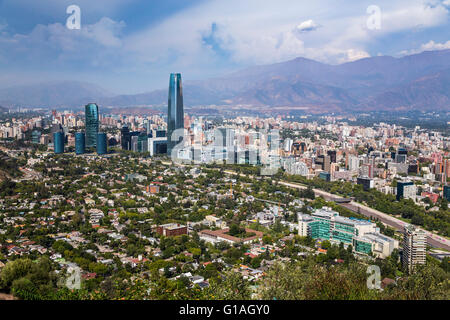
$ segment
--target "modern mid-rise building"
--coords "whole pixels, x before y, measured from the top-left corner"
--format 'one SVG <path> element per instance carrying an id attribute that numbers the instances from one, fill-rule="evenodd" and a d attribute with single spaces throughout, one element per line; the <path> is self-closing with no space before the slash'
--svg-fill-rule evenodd
<path id="1" fill-rule="evenodd" d="M 404 269 L 411 273 L 414 269 L 416 265 L 424 265 L 426 262 L 426 234 L 424 230 L 419 229 L 412 225 L 406 225 L 404 229 L 403 249 L 402 258 L 402 265 Z"/>
<path id="2" fill-rule="evenodd" d="M 86 131 L 85 129 L 86 134 L 85 138 L 86 142 L 86 147 L 95 147 L 97 142 L 97 135 L 99 131 L 99 110 L 98 105 L 94 103 L 91 103 L 85 106 L 85 125 Z"/>
<path id="3" fill-rule="evenodd" d="M 121 130 L 121 144 L 122 150 L 131 150 L 131 138 L 130 131 L 128 127 L 129 126 L 123 126 Z"/>
<path id="4" fill-rule="evenodd" d="M 167 151 L 169 156 L 171 156 L 172 149 L 179 143 L 179 140 L 172 141 L 172 135 L 175 130 L 184 128 L 184 115 L 183 102 L 182 81 L 180 73 L 172 73 L 170 76 L 169 88 L 168 103 L 168 115 L 167 124 L 168 128 L 167 133 Z"/>
<path id="5" fill-rule="evenodd" d="M 105 133 L 98 133 L 97 136 L 97 140 L 96 144 L 97 150 L 97 154 L 101 155 L 106 154 L 107 154 L 107 134 Z"/>
<path id="6" fill-rule="evenodd" d="M 143 153 L 148 152 L 148 136 L 146 133 L 142 133 L 138 136 L 138 140 L 137 151 Z"/>
<path id="7" fill-rule="evenodd" d="M 358 157 L 353 155 L 349 155 L 348 158 L 348 170 L 353 171 L 355 171 L 359 169 L 359 159 Z"/>
<path id="8" fill-rule="evenodd" d="M 40 142 L 41 136 L 41 132 L 38 130 L 33 130 L 31 136 L 31 142 L 34 144 L 39 144 Z"/>
<path id="9" fill-rule="evenodd" d="M 374 180 L 370 178 L 366 177 L 358 177 L 357 180 L 357 184 L 363 186 L 363 190 L 366 191 L 370 190 L 370 189 L 374 188 Z"/>
<path id="10" fill-rule="evenodd" d="M 416 188 L 413 182 L 411 181 L 398 181 L 397 184 L 397 193 L 396 197 L 398 201 L 403 198 L 408 199 L 414 199 L 416 195 Z"/>
<path id="11" fill-rule="evenodd" d="M 331 163 L 331 159 L 330 156 L 326 155 L 320 155 L 316 158 L 315 163 L 315 164 L 320 166 L 322 171 L 330 172 Z"/>
<path id="12" fill-rule="evenodd" d="M 150 156 L 153 156 L 159 154 L 163 154 L 167 153 L 167 138 L 165 137 L 158 137 L 156 138 L 149 138 L 148 141 L 148 145 L 147 150 L 150 154 Z"/>
<path id="13" fill-rule="evenodd" d="M 76 132 L 75 135 L 75 152 L 77 155 L 84 154 L 85 152 L 85 133 L 83 132 Z"/>
<path id="14" fill-rule="evenodd" d="M 54 148 L 54 152 L 57 154 L 64 153 L 64 141 L 65 137 L 63 132 L 59 131 L 61 132 L 56 132 L 53 134 Z"/>
<path id="15" fill-rule="evenodd" d="M 343 243 L 345 246 L 352 245 L 354 252 L 362 254 L 373 254 L 378 257 L 384 258 L 390 255 L 395 248 L 398 248 L 398 241 L 389 237 L 380 234 L 376 224 L 366 220 L 342 217 L 336 212 L 326 207 L 315 210 L 311 215 L 301 214 L 298 217 L 299 231 L 299 236 L 309 236 L 315 239 L 328 240 L 333 243 Z"/>

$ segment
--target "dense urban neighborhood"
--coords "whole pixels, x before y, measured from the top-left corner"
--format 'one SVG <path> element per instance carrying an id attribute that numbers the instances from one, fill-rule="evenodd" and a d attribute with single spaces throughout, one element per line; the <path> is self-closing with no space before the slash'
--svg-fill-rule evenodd
<path id="1" fill-rule="evenodd" d="M 160 115 L 101 114 L 96 104 L 88 104 L 84 112 L 54 111 L 49 114 L 27 111 L 3 114 L 0 123 L 1 153 L 0 180 L 0 291 L 16 299 L 450 299 L 449 269 L 450 197 L 448 182 L 450 177 L 449 140 L 447 131 L 404 127 L 382 123 L 367 127 L 348 124 L 351 119 L 327 116 L 312 122 L 306 117 L 206 119 L 182 114 L 180 127 L 184 129 L 184 145 L 175 145 L 167 138 L 174 131 Z M 369 266 L 380 267 L 380 286 L 371 289 L 367 284 Z"/>

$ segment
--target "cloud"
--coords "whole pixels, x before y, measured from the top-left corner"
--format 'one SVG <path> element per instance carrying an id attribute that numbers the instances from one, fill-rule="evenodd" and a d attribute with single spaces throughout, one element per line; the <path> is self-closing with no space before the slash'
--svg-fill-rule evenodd
<path id="1" fill-rule="evenodd" d="M 48 25 L 38 25 L 28 34 L 18 34 L 10 35 L 3 33 L 0 37 L 0 46 L 6 54 L 9 64 L 17 64 L 21 66 L 28 65 L 38 65 L 42 66 L 55 65 L 66 68 L 72 66 L 71 62 L 78 62 L 77 67 L 82 66 L 97 65 L 109 62 L 101 60 L 107 56 L 111 57 L 116 49 L 122 47 L 122 41 L 120 37 L 120 33 L 125 26 L 125 22 L 117 22 L 107 18 L 102 18 L 97 23 L 89 25 L 82 25 L 80 30 L 70 30 L 61 24 L 57 23 Z"/>
<path id="2" fill-rule="evenodd" d="M 370 54 L 365 51 L 361 50 L 358 50 L 351 49 L 347 50 L 347 57 L 346 62 L 354 61 L 370 57 Z"/>
<path id="3" fill-rule="evenodd" d="M 436 43 L 432 40 L 427 43 L 422 45 L 421 48 L 423 51 L 432 50 L 441 50 L 450 49 L 450 40 L 444 43 Z"/>
<path id="4" fill-rule="evenodd" d="M 320 27 L 320 26 L 310 19 L 299 24 L 296 28 L 297 31 L 301 33 L 312 31 L 313 31 Z"/>
<path id="5" fill-rule="evenodd" d="M 344 0 L 323 0 L 317 1 L 295 0 L 285 0 L 262 2 L 258 0 L 214 0 L 197 2 L 146 24 L 132 26 L 131 16 L 121 15 L 121 10 L 127 5 L 143 6 L 144 0 L 77 0 L 82 10 L 82 30 L 67 30 L 64 26 L 66 14 L 60 7 L 73 2 L 68 0 L 41 0 L 43 9 L 35 2 L 31 2 L 38 12 L 53 10 L 51 16 L 61 17 L 53 20 L 61 23 L 41 24 L 15 34 L 0 33 L 1 68 L 15 65 L 19 70 L 27 67 L 68 70 L 80 69 L 104 79 L 116 77 L 134 91 L 152 85 L 157 87 L 165 85 L 168 72 L 179 71 L 185 73 L 187 79 L 202 79 L 256 64 L 276 63 L 301 56 L 327 63 L 336 64 L 368 57 L 372 55 L 395 53 L 404 50 L 411 50 L 413 41 L 396 41 L 404 38 L 420 26 L 420 30 L 414 33 L 416 47 L 423 43 L 434 48 L 447 44 L 442 37 L 448 34 L 449 10 L 445 5 L 449 0 L 400 0 L 394 1 L 380 0 L 376 3 L 381 9 L 381 30 L 369 30 L 367 26 L 368 15 L 366 9 L 373 1 L 363 0 L 351 6 Z M 27 6 L 27 0 L 0 0 L 0 10 L 5 3 Z M 101 13 L 104 5 L 107 18 L 93 17 L 91 12 Z M 439 34 L 430 45 L 429 28 L 433 28 L 433 34 Z M 157 84 L 160 78 L 164 79 L 161 85 Z M 14 32 L 10 25 L 6 31 Z"/>
<path id="6" fill-rule="evenodd" d="M 407 55 L 420 53 L 426 51 L 430 51 L 443 50 L 450 49 L 450 40 L 446 42 L 442 43 L 436 42 L 432 40 L 430 40 L 430 41 L 421 45 L 420 48 L 409 50 L 403 50 L 398 54 L 403 55 Z"/>

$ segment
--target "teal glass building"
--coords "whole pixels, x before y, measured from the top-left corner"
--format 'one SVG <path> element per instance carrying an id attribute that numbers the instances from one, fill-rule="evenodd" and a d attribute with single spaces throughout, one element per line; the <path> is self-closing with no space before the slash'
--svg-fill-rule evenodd
<path id="1" fill-rule="evenodd" d="M 86 147 L 95 147 L 97 142 L 97 136 L 99 129 L 99 112 L 98 105 L 94 103 L 91 103 L 85 106 L 85 118 L 86 136 L 85 134 Z"/>
<path id="2" fill-rule="evenodd" d="M 96 147 L 97 145 L 97 154 L 101 155 L 106 154 L 107 154 L 107 134 L 105 133 L 98 133 L 97 136 Z"/>
<path id="3" fill-rule="evenodd" d="M 447 199 L 450 203 L 450 186 L 446 185 L 443 188 L 443 197 Z"/>
<path id="4" fill-rule="evenodd" d="M 64 153 L 64 138 L 65 140 L 64 133 L 62 132 L 56 132 L 53 134 L 54 146 L 54 150 L 55 154 L 59 154 Z"/>
<path id="5" fill-rule="evenodd" d="M 37 130 L 33 130 L 32 133 L 31 138 L 31 142 L 34 144 L 38 144 L 40 143 L 41 133 L 41 132 Z"/>
<path id="6" fill-rule="evenodd" d="M 75 152 L 77 155 L 84 154 L 85 152 L 85 133 L 81 132 L 76 132 L 75 135 Z"/>
<path id="7" fill-rule="evenodd" d="M 183 102 L 182 81 L 180 73 L 172 73 L 170 76 L 169 88 L 168 105 L 168 116 L 167 123 L 168 127 L 167 134 L 167 151 L 170 157 L 172 149 L 180 142 L 179 141 L 172 141 L 172 133 L 177 129 L 184 128 L 184 115 Z M 180 137 L 180 141 L 183 139 Z"/>

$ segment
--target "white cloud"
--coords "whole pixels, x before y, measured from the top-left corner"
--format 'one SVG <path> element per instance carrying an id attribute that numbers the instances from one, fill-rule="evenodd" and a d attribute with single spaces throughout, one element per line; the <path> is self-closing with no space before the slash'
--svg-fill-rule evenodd
<path id="1" fill-rule="evenodd" d="M 435 42 L 431 40 L 427 43 L 425 43 L 420 46 L 420 48 L 409 50 L 404 50 L 399 53 L 401 55 L 407 55 L 419 53 L 426 51 L 444 50 L 449 49 L 450 49 L 450 40 L 446 42 L 443 43 Z"/>
<path id="2" fill-rule="evenodd" d="M 450 40 L 444 43 L 436 43 L 432 40 L 427 43 L 422 45 L 421 48 L 421 49 L 425 51 L 428 50 L 439 50 L 450 49 Z"/>
<path id="3" fill-rule="evenodd" d="M 297 31 L 301 33 L 306 32 L 313 31 L 320 27 L 319 26 L 319 25 L 314 22 L 314 21 L 310 19 L 311 20 L 307 20 L 299 24 L 296 28 Z"/>
<path id="4" fill-rule="evenodd" d="M 42 25 L 38 25 L 28 34 L 21 34 L 9 35 L 5 33 L 0 35 L 0 46 L 8 59 L 11 63 L 15 61 L 22 65 L 28 63 L 42 65 L 54 64 L 60 62 L 63 67 L 71 66 L 69 62 L 74 61 L 82 62 L 86 65 L 91 65 L 106 64 L 109 62 L 101 58 L 109 56 L 122 46 L 122 41 L 120 37 L 121 31 L 125 26 L 125 22 L 117 22 L 107 18 L 103 18 L 98 22 L 91 25 L 82 25 L 80 30 L 70 30 L 59 23 L 51 24 L 46 26 Z"/>
<path id="5" fill-rule="evenodd" d="M 347 51 L 347 61 L 354 61 L 370 57 L 370 54 L 365 51 L 361 50 L 358 50 L 350 49 L 348 50 Z"/>
<path id="6" fill-rule="evenodd" d="M 406 34 L 419 26 L 424 30 L 428 28 L 448 25 L 448 9 L 444 6 L 449 0 L 428 5 L 426 0 L 380 0 L 376 3 L 381 9 L 381 30 L 368 30 L 366 9 L 373 1 L 363 0 L 352 6 L 343 0 L 323 0 L 317 1 L 295 0 L 283 0 L 264 2 L 257 0 L 209 0 L 182 10 L 157 23 L 141 29 L 132 34 L 124 35 L 125 23 L 105 18 L 92 25 L 82 25 L 82 30 L 67 30 L 62 23 L 36 27 L 30 34 L 6 36 L 0 32 L 0 51 L 13 61 L 28 60 L 55 62 L 62 66 L 74 61 L 85 66 L 103 67 L 112 71 L 122 70 L 129 75 L 141 74 L 156 77 L 168 70 L 173 71 L 189 72 L 189 78 L 202 79 L 214 73 L 218 74 L 249 65 L 280 62 L 300 56 L 332 64 L 352 61 L 385 52 L 382 45 L 376 44 L 378 40 L 391 41 L 389 36 Z M 83 19 L 91 10 L 100 12 L 103 5 L 107 11 L 119 11 L 124 4 L 132 4 L 139 0 L 101 0 L 97 1 L 79 0 Z M 203 42 L 205 34 L 210 34 L 213 22 L 219 27 L 214 33 L 215 46 Z M 419 38 L 417 43 L 424 43 L 431 48 L 439 48 L 448 44 L 430 43 L 428 38 Z M 49 7 L 64 0 L 41 0 L 43 4 Z M 25 4 L 26 0 L 5 0 L 11 3 L 15 1 Z M 393 42 L 393 50 L 399 50 Z M 227 57 L 219 56 L 224 51 Z M 60 15 L 65 16 L 65 10 Z"/>

